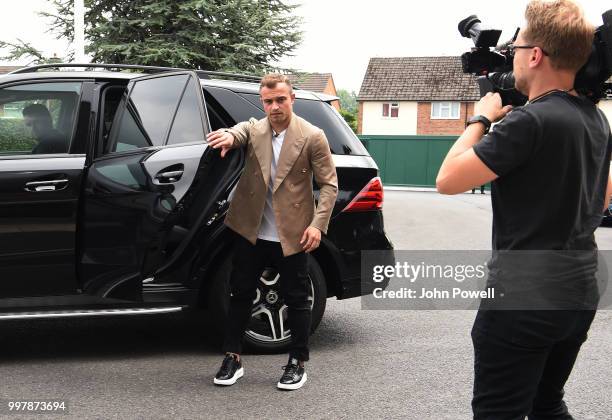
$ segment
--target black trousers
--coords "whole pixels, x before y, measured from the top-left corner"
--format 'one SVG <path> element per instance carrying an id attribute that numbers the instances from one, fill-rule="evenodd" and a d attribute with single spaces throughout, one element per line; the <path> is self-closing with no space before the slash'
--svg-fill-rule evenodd
<path id="1" fill-rule="evenodd" d="M 585 340 L 596 311 L 526 310 L 497 310 L 479 310 L 472 331 L 472 337 L 475 353 L 474 369 L 475 375 L 472 405 L 475 420 L 524 420 L 526 415 L 531 420 L 572 420 L 563 399 L 563 388 L 570 374 L 582 344 Z"/>
<path id="2" fill-rule="evenodd" d="M 250 319 L 258 282 L 265 267 L 270 265 L 275 267 L 280 275 L 280 294 L 288 308 L 288 322 L 291 333 L 291 339 L 290 356 L 302 361 L 309 360 L 308 340 L 311 322 L 311 309 L 308 294 L 310 286 L 307 270 L 307 258 L 304 252 L 284 257 L 280 243 L 258 239 L 255 246 L 240 235 L 236 235 L 231 276 L 231 293 L 229 313 L 229 320 L 223 348 L 225 352 L 230 352 L 240 354 L 242 350 L 242 339 Z"/>

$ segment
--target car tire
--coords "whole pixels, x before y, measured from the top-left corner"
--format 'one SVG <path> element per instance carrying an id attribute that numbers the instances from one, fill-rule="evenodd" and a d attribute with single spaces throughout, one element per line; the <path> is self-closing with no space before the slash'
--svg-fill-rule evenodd
<path id="1" fill-rule="evenodd" d="M 228 319 L 230 292 L 231 257 L 225 259 L 214 276 L 208 292 L 207 300 L 211 324 L 215 329 L 217 334 L 223 337 Z M 260 312 L 252 317 L 244 337 L 244 343 L 251 352 L 276 353 L 285 352 L 291 344 L 291 336 L 284 331 L 283 334 L 271 334 L 272 317 Z M 311 334 L 315 331 L 322 319 L 325 310 L 327 297 L 327 290 L 325 278 L 319 264 L 311 255 L 307 255 L 308 274 L 311 281 L 312 307 L 311 328 Z M 261 295 L 264 285 L 267 290 L 274 289 L 274 283 L 271 277 L 275 277 L 277 282 L 280 280 L 273 269 L 267 268 L 262 274 L 258 287 L 258 296 L 256 300 L 261 299 Z M 270 326 L 267 331 L 262 329 L 265 323 L 266 318 Z M 278 312 L 286 316 L 286 309 Z M 258 308 L 255 304 L 253 310 L 254 315 Z M 280 306 L 282 308 L 282 299 L 279 295 Z M 277 322 L 276 329 L 280 329 Z M 262 284 L 267 281 L 268 285 Z"/>

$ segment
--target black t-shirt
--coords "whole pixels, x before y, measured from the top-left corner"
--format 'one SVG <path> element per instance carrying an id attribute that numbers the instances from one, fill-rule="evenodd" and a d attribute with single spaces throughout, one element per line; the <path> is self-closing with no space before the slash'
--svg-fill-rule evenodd
<path id="1" fill-rule="evenodd" d="M 586 98 L 578 97 L 559 91 L 555 91 L 525 106 L 516 108 L 491 130 L 474 148 L 476 155 L 499 177 L 492 184 L 493 230 L 493 250 L 588 250 L 597 249 L 593 233 L 601 221 L 612 150 L 612 137 L 609 124 L 601 111 Z"/>

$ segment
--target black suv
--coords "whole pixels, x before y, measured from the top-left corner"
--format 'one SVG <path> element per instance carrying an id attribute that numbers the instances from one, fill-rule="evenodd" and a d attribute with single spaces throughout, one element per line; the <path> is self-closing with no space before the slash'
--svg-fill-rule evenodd
<path id="1" fill-rule="evenodd" d="M 244 151 L 234 149 L 224 158 L 205 143 L 206 132 L 264 115 L 258 96 L 259 80 L 251 76 L 142 66 L 54 64 L 24 68 L 0 78 L 0 319 L 159 313 L 178 311 L 188 308 L 208 308 L 217 325 L 222 325 L 229 297 L 228 282 L 233 235 L 222 222 L 244 164 Z M 326 131 L 338 173 L 339 191 L 328 232 L 318 249 L 309 256 L 309 272 L 312 283 L 313 331 L 321 320 L 328 296 L 343 299 L 358 296 L 372 289 L 371 279 L 360 279 L 361 251 L 392 249 L 384 231 L 382 211 L 383 191 L 375 162 L 330 103 L 335 97 L 297 90 L 294 112 Z M 278 275 L 272 266 L 263 272 L 245 341 L 256 349 L 283 350 L 290 339 L 283 302 L 278 293 Z"/>

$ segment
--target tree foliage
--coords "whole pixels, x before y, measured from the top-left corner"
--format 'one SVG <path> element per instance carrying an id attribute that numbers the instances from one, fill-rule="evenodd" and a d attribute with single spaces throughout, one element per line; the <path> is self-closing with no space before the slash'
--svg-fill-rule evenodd
<path id="1" fill-rule="evenodd" d="M 337 89 L 337 96 L 339 97 L 340 101 L 341 108 L 349 112 L 354 113 L 357 111 L 357 94 L 353 91 L 349 92 L 348 90 L 342 89 Z"/>
<path id="2" fill-rule="evenodd" d="M 27 130 L 22 121 L 17 119 L 3 118 L 0 121 L 0 150 L 7 151 L 13 151 L 17 152 L 26 151 L 30 151 L 35 146 L 37 142 Z"/>
<path id="3" fill-rule="evenodd" d="M 8 50 L 7 54 L 0 57 L 0 60 L 5 61 L 16 61 L 24 57 L 28 57 L 31 61 L 27 64 L 43 64 L 63 61 L 62 59 L 54 56 L 50 58 L 43 55 L 43 53 L 28 43 L 20 39 L 15 40 L 17 41 L 11 42 L 0 41 L 0 50 Z"/>
<path id="4" fill-rule="evenodd" d="M 357 96 L 354 91 L 349 92 L 348 90 L 342 89 L 337 89 L 337 96 L 339 97 L 341 109 L 340 108 L 340 113 L 347 123 L 356 134 L 357 132 L 358 107 L 357 100 Z"/>
<path id="5" fill-rule="evenodd" d="M 341 108 L 339 112 L 344 119 L 347 123 L 354 133 L 357 133 L 357 111 L 352 112 Z"/>
<path id="6" fill-rule="evenodd" d="M 86 13 L 85 22 L 86 52 L 91 55 L 93 62 L 100 62 L 168 66 L 212 70 L 260 73 L 270 69 L 276 61 L 292 52 L 301 42 L 301 19 L 292 15 L 298 5 L 288 5 L 281 0 L 85 0 Z M 50 20 L 49 31 L 59 39 L 71 40 L 73 36 L 73 0 L 53 0 L 54 12 L 40 14 Z M 41 59 L 41 54 L 33 48 L 29 50 L 11 50 L 13 59 L 22 54 Z"/>

